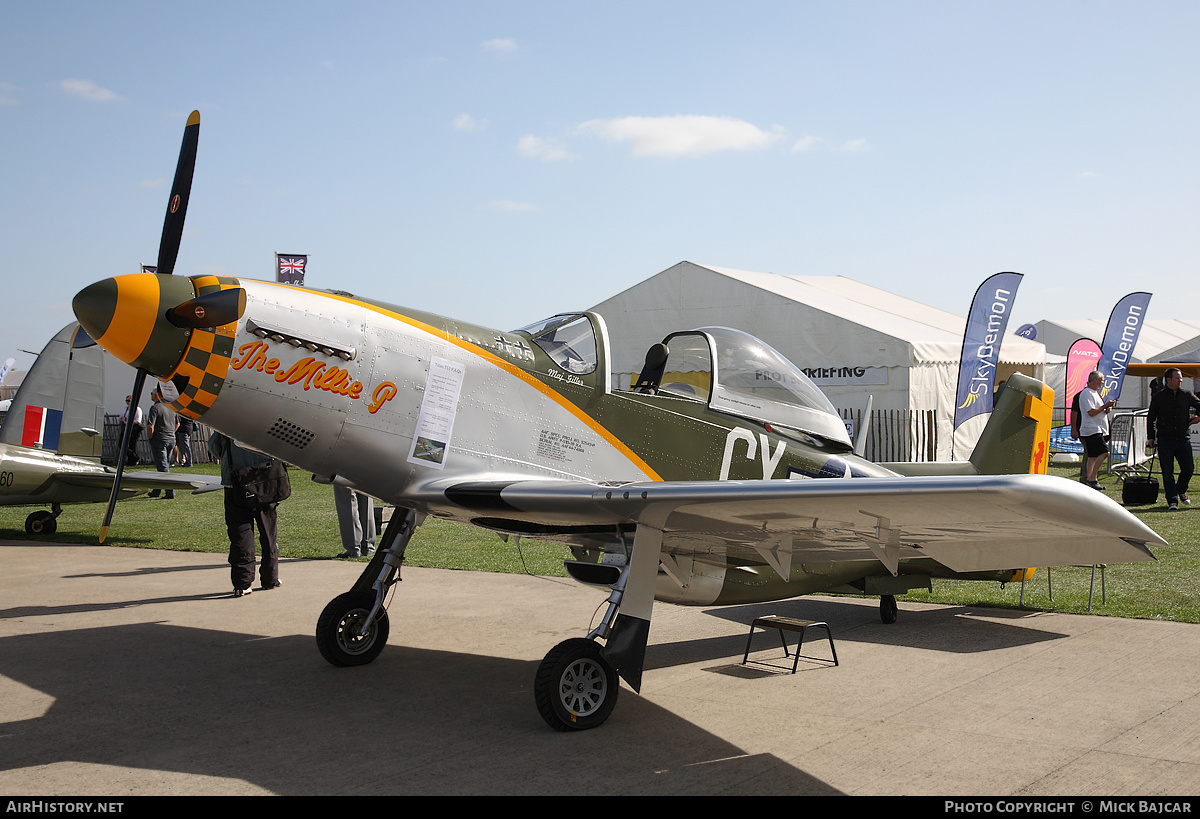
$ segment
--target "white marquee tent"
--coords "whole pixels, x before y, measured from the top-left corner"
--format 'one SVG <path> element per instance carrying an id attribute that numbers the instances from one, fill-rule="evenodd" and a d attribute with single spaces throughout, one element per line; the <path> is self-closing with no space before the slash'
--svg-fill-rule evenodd
<path id="1" fill-rule="evenodd" d="M 1101 345 L 1108 319 L 1079 319 L 1075 320 L 1045 320 L 1035 323 L 1036 340 L 1045 346 L 1048 360 L 1055 363 L 1047 365 L 1046 381 L 1056 392 L 1056 404 L 1063 406 L 1065 385 L 1065 358 L 1072 344 L 1082 338 L 1088 338 Z M 1172 356 L 1200 348 L 1200 321 L 1165 319 L 1147 319 L 1141 329 L 1130 363 L 1138 363 L 1169 360 Z M 1128 378 L 1123 384 L 1119 403 L 1121 407 L 1147 407 L 1150 396 L 1148 378 Z"/>
<path id="2" fill-rule="evenodd" d="M 968 292 L 961 317 L 840 276 L 792 276 L 727 269 L 682 262 L 591 308 L 605 318 L 612 341 L 614 383 L 626 384 L 641 371 L 647 349 L 671 332 L 706 326 L 728 326 L 750 332 L 773 346 L 808 373 L 840 410 L 862 410 L 871 396 L 874 410 L 933 410 L 938 430 L 936 459 L 951 460 L 951 432 L 962 342 L 973 289 Z M 1045 360 L 1044 345 L 1010 334 L 1003 339 L 998 381 L 1016 369 L 1041 379 Z"/>

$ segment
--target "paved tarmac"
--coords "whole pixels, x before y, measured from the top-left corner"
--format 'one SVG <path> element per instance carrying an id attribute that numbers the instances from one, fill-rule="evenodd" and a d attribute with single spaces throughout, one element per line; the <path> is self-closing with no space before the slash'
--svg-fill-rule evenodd
<path id="1" fill-rule="evenodd" d="M 327 600 L 348 589 L 364 564 L 339 561 L 283 561 L 281 589 L 232 599 L 224 556 L 111 547 L 0 541 L 0 793 L 11 796 L 502 794 L 1153 796 L 1200 794 L 1200 626 L 1093 616 L 1037 614 L 904 603 L 897 624 L 881 625 L 875 601 L 824 597 L 713 610 L 656 605 L 641 695 L 624 686 L 614 715 L 597 730 L 562 735 L 544 725 L 533 703 L 532 682 L 539 659 L 558 641 L 585 634 L 603 596 L 570 580 L 408 568 L 392 606 L 390 644 L 372 665 L 339 670 L 321 660 L 312 633 Z M 841 665 L 803 660 L 794 676 L 774 633 L 757 632 L 751 666 L 740 665 L 751 619 L 769 612 L 829 622 Z M 827 657 L 828 643 L 810 638 L 804 654 Z"/>

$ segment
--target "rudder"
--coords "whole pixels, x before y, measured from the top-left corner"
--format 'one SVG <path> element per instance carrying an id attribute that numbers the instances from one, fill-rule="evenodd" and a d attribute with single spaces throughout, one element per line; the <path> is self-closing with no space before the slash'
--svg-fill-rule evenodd
<path id="1" fill-rule="evenodd" d="M 0 429 L 0 442 L 17 445 L 32 446 L 61 454 L 100 458 L 104 415 L 104 352 L 99 346 L 72 347 L 78 324 L 73 322 L 62 329 L 48 342 L 24 378 Z"/>
<path id="2" fill-rule="evenodd" d="M 1046 474 L 1049 456 L 1049 443 L 1054 397 L 1054 391 L 1040 380 L 1015 372 L 1007 379 L 1002 390 L 997 393 L 992 413 L 969 459 L 979 474 Z"/>

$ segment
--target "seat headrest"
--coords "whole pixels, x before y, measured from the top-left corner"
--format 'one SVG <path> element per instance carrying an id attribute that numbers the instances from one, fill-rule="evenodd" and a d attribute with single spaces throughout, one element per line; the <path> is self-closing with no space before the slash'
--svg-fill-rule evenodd
<path id="1" fill-rule="evenodd" d="M 657 343 L 650 348 L 646 355 L 645 364 L 645 368 L 656 369 L 664 365 L 669 355 L 669 349 L 664 343 Z"/>

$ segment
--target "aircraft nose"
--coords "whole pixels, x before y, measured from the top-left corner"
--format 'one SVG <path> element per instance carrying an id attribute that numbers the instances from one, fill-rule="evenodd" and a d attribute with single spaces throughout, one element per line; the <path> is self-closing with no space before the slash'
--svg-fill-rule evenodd
<path id="1" fill-rule="evenodd" d="M 90 285 L 79 292 L 73 300 L 73 309 L 82 327 L 97 344 L 120 360 L 160 377 L 166 377 L 175 370 L 187 346 L 191 331 L 174 325 L 166 319 L 167 310 L 194 297 L 194 291 L 191 280 L 181 277 L 141 273 L 110 278 Z"/>

